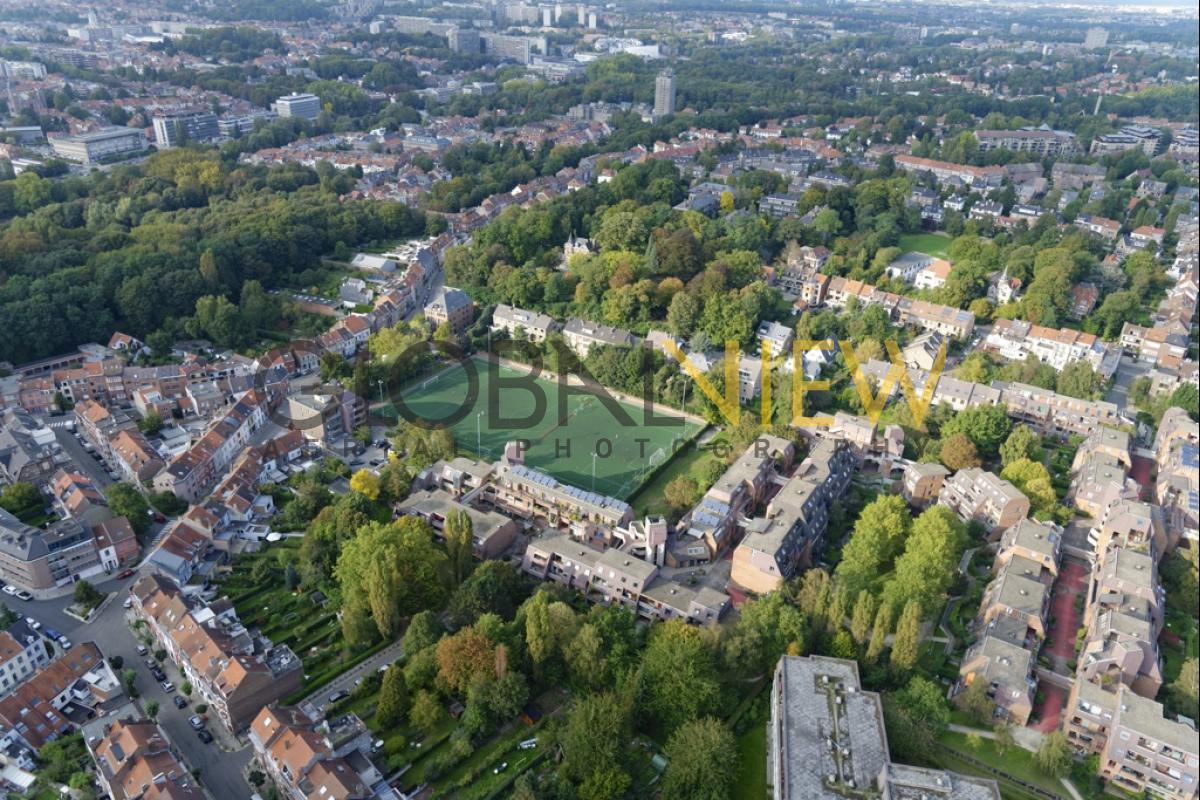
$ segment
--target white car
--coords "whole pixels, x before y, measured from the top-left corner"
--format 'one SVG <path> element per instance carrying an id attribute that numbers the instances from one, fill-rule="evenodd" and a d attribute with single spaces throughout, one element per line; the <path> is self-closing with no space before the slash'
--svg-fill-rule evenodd
<path id="1" fill-rule="evenodd" d="M 10 585 L 5 585 L 3 588 L 3 592 L 8 595 L 12 596 L 16 596 L 18 591 L 14 586 Z"/>
<path id="2" fill-rule="evenodd" d="M 34 630 L 40 630 L 42 624 L 38 621 L 30 617 L 26 617 L 26 622 L 29 627 Z"/>
<path id="3" fill-rule="evenodd" d="M 175 688 L 172 682 L 166 681 L 161 684 L 163 691 L 168 694 L 174 692 Z"/>
<path id="4" fill-rule="evenodd" d="M 15 596 L 19 599 L 25 601 L 29 601 L 33 599 L 33 595 L 26 590 L 18 590 Z"/>

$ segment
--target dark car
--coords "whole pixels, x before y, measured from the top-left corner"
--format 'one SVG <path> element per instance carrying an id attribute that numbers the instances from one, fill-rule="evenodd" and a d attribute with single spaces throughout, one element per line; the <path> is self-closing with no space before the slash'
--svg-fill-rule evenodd
<path id="1" fill-rule="evenodd" d="M 134 570 L 130 569 L 126 569 L 116 574 L 116 579 L 123 580 L 133 576 L 135 574 Z"/>
<path id="2" fill-rule="evenodd" d="M 179 695 L 175 695 L 173 700 L 175 707 L 182 710 L 187 707 L 187 701 L 183 696 Z"/>
<path id="3" fill-rule="evenodd" d="M 329 696 L 328 702 L 331 704 L 337 703 L 346 698 L 349 697 L 349 691 L 343 689 L 336 691 Z"/>
<path id="4" fill-rule="evenodd" d="M 214 738 L 212 734 L 205 729 L 202 729 L 197 732 L 198 737 L 203 743 L 208 744 L 212 743 Z"/>
<path id="5" fill-rule="evenodd" d="M 166 672 L 160 669 L 152 670 L 152 674 L 155 680 L 161 683 L 167 681 L 167 677 Z"/>

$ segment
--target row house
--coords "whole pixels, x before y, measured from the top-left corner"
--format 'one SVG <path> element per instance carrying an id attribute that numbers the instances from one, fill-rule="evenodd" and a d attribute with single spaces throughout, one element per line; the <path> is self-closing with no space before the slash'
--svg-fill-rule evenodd
<path id="1" fill-rule="evenodd" d="M 1121 224 L 1115 220 L 1085 213 L 1077 216 L 1074 222 L 1075 226 L 1099 237 L 1110 244 L 1116 241 L 1120 234 Z"/>
<path id="2" fill-rule="evenodd" d="M 1082 399 L 1056 393 L 1043 388 L 1016 382 L 993 381 L 991 388 L 999 391 L 1000 401 L 1006 406 L 1009 416 L 1018 421 L 1024 422 L 1044 433 L 1087 435 L 1099 425 L 1120 426 L 1128 422 L 1115 404 L 1107 401 Z"/>
<path id="3" fill-rule="evenodd" d="M 18 618 L 12 622 L 5 631 L 0 631 L 0 697 L 6 696 L 50 663 L 50 650 L 44 637 L 30 628 L 23 618 Z"/>
<path id="4" fill-rule="evenodd" d="M 123 516 L 108 518 L 94 527 L 92 531 L 95 541 L 95 545 L 101 568 L 109 573 L 137 560 L 140 553 L 140 546 L 129 520 Z"/>
<path id="5" fill-rule="evenodd" d="M 1029 499 L 1009 482 L 990 472 L 977 468 L 968 468 L 960 470 L 947 480 L 937 501 L 953 511 L 965 522 L 977 521 L 984 525 L 992 539 L 998 538 L 1004 531 L 1027 517 L 1030 509 Z"/>
<path id="6" fill-rule="evenodd" d="M 242 625 L 231 604 L 223 600 L 208 606 L 194 606 L 170 581 L 148 574 L 130 588 L 136 614 L 147 622 L 157 641 L 192 683 L 198 694 L 228 729 L 236 734 L 250 725 L 262 707 L 296 691 L 303 685 L 303 669 L 299 658 L 285 645 L 276 645 Z"/>
<path id="7" fill-rule="evenodd" d="M 1101 426 L 1091 433 L 1077 449 L 1071 468 L 1072 479 L 1066 500 L 1076 508 L 1096 519 L 1100 519 L 1109 507 L 1119 500 L 1128 499 L 1136 500 L 1139 492 L 1137 485 L 1127 477 L 1133 463 L 1130 448 L 1130 434 L 1123 430 Z"/>
<path id="8" fill-rule="evenodd" d="M 1127 322 L 1123 324 L 1119 343 L 1128 352 L 1136 353 L 1139 360 L 1155 364 L 1159 366 L 1178 367 L 1186 357 L 1188 348 L 1188 325 L 1181 323 L 1169 323 L 1148 328 Z"/>
<path id="9" fill-rule="evenodd" d="M 325 800 L 397 800 L 398 796 L 370 759 L 372 734 L 355 714 L 346 714 L 332 720 L 324 720 L 299 708 L 271 703 L 260 710 L 249 727 L 248 736 L 257 758 L 284 800 L 310 800 L 316 796 Z"/>
<path id="10" fill-rule="evenodd" d="M 1163 509 L 1139 500 L 1121 499 L 1109 506 L 1096 524 L 1088 533 L 1088 541 L 1095 553 L 1103 553 L 1113 545 L 1129 548 L 1149 548 L 1159 559 L 1169 552 L 1178 544 L 1178 536 L 1165 525 Z"/>
<path id="11" fill-rule="evenodd" d="M 545 473 L 522 464 L 506 460 L 497 465 L 493 481 L 486 486 L 484 493 L 489 501 L 499 509 L 526 519 L 535 518 L 544 520 L 551 526 L 569 529 L 576 538 L 587 539 L 598 529 L 611 529 L 628 524 L 633 518 L 633 509 L 629 504 L 621 500 L 562 483 Z"/>
<path id="12" fill-rule="evenodd" d="M 997 353 L 1008 361 L 1023 361 L 1031 355 L 1059 372 L 1072 362 L 1084 361 L 1107 380 L 1116 370 L 1120 359 L 1120 350 L 1109 346 L 1094 335 L 1068 329 L 1053 329 L 1020 320 L 996 320 L 982 344 L 983 348 Z"/>
<path id="13" fill-rule="evenodd" d="M 174 522 L 157 547 L 147 560 L 148 565 L 158 574 L 165 576 L 181 585 L 187 584 L 203 564 L 212 547 L 212 540 L 211 536 L 193 526 L 185 519 L 179 519 Z"/>
<path id="14" fill-rule="evenodd" d="M 968 338 L 974 329 L 975 317 L 971 312 L 927 301 L 914 299 L 882 291 L 872 285 L 839 277 L 831 277 L 826 285 L 825 292 L 821 300 L 836 308 L 846 307 L 853 297 L 860 307 L 880 304 L 898 324 L 917 328 L 959 338 Z"/>
<path id="15" fill-rule="evenodd" d="M 255 388 L 243 394 L 224 416 L 211 426 L 202 438 L 186 451 L 173 459 L 167 467 L 154 478 L 155 490 L 170 492 L 193 504 L 204 496 L 231 461 L 246 445 L 255 432 L 265 424 L 267 417 L 267 403 L 264 394 Z"/>
<path id="16" fill-rule="evenodd" d="M 76 429 L 105 459 L 111 459 L 111 441 L 119 432 L 137 428 L 134 420 L 121 409 L 110 409 L 101 403 L 91 400 L 85 400 L 76 405 L 73 411 Z"/>
<path id="17" fill-rule="evenodd" d="M 952 690 L 956 693 L 964 691 L 978 682 L 984 682 L 986 694 L 993 703 L 993 718 L 996 722 L 1022 726 L 1028 723 L 1035 704 L 1037 682 L 1034 676 L 1036 657 L 1025 641 L 1026 626 L 1020 621 L 1001 615 L 985 625 L 978 638 L 963 655 L 959 671 L 959 679 Z"/>
<path id="18" fill-rule="evenodd" d="M 166 465 L 155 448 L 141 431 L 136 428 L 120 431 L 110 442 L 110 460 L 124 480 L 140 485 L 150 482 L 163 470 Z"/>
<path id="19" fill-rule="evenodd" d="M 552 532 L 529 542 L 522 561 L 522 570 L 540 580 L 554 582 L 579 591 L 592 601 L 626 607 L 643 620 L 682 619 L 690 623 L 704 625 L 718 621 L 728 607 L 729 599 L 723 592 L 704 586 L 688 586 L 661 578 L 658 567 L 651 561 L 645 560 L 615 547 L 599 550 L 560 532 Z"/>
<path id="20" fill-rule="evenodd" d="M 104 727 L 102 736 L 86 738 L 85 743 L 96 766 L 95 774 L 106 794 L 114 800 L 204 800 L 207 796 L 177 756 L 163 729 L 154 721 L 130 717 L 112 722 Z"/>
<path id="21" fill-rule="evenodd" d="M 982 189 L 999 188 L 1003 180 L 1004 172 L 1001 167 L 977 167 L 902 154 L 895 157 L 895 165 L 904 171 L 916 174 L 931 174 L 940 185 L 963 185 Z"/>
<path id="22" fill-rule="evenodd" d="M 1195 729 L 1187 724 L 1167 717 L 1161 704 L 1151 699 L 1140 696 L 1124 685 L 1118 685 L 1111 692 L 1090 681 L 1076 679 L 1065 707 L 1063 727 L 1069 741 L 1084 752 L 1098 754 L 1100 774 L 1113 785 L 1131 795 L 1138 796 L 1146 794 L 1166 800 L 1194 800 L 1200 787 L 1200 747 Z"/>
<path id="23" fill-rule="evenodd" d="M 121 683 L 94 643 L 84 642 L 74 646 L 42 668 L 32 677 L 17 686 L 6 696 L 0 699 L 0 747 L 15 744 L 37 751 L 47 743 L 70 733 L 76 727 L 73 719 L 89 715 L 96 706 L 115 700 L 123 694 Z"/>
<path id="24" fill-rule="evenodd" d="M 1053 574 L 1045 571 L 1041 563 L 1016 553 L 1009 553 L 1000 559 L 995 578 L 988 584 L 980 601 L 979 620 L 984 626 L 1001 616 L 1009 618 L 1025 628 L 1025 633 L 1021 640 L 1036 653 L 1037 643 L 1045 639 L 1047 631 L 1050 594 L 1050 584 L 1053 580 Z"/>
<path id="25" fill-rule="evenodd" d="M 58 470 L 49 488 L 56 505 L 63 515 L 72 518 L 90 526 L 110 516 L 107 506 L 107 500 L 95 485 L 92 480 L 79 472 Z"/>
<path id="26" fill-rule="evenodd" d="M 731 580 L 743 589 L 762 594 L 772 591 L 796 574 L 801 567 L 812 562 L 813 554 L 821 550 L 831 507 L 845 494 L 857 461 L 845 441 L 820 438 L 814 442 L 808 455 L 769 502 L 764 516 L 746 521 L 746 534 L 733 552 Z"/>

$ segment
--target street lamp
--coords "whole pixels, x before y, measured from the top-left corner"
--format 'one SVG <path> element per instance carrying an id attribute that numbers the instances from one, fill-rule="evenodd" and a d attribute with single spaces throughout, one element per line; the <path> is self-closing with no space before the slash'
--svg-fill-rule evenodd
<path id="1" fill-rule="evenodd" d="M 480 418 L 485 414 L 486 410 L 481 410 L 476 414 L 477 430 L 477 455 L 482 455 L 481 446 L 481 437 Z"/>

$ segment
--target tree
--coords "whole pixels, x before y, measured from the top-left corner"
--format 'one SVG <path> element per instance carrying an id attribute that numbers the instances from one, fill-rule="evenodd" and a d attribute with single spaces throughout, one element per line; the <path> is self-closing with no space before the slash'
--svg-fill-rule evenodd
<path id="1" fill-rule="evenodd" d="M 1022 424 L 1015 427 L 1000 448 L 1000 454 L 1003 465 L 1007 465 L 1015 461 L 1022 459 L 1041 460 L 1041 437 L 1028 426 Z"/>
<path id="2" fill-rule="evenodd" d="M 581 784 L 597 771 L 621 762 L 620 752 L 630 733 L 630 712 L 627 699 L 610 693 L 584 695 L 570 709 L 560 741 L 562 756 L 560 772 L 566 779 Z"/>
<path id="3" fill-rule="evenodd" d="M 16 516 L 18 516 L 43 507 L 44 501 L 36 486 L 27 482 L 15 482 L 5 487 L 0 493 L 0 507 Z"/>
<path id="4" fill-rule="evenodd" d="M 75 584 L 74 593 L 74 598 L 75 602 L 89 609 L 96 607 L 103 599 L 105 595 L 95 588 L 91 583 L 86 580 L 80 580 Z"/>
<path id="5" fill-rule="evenodd" d="M 953 582 L 966 540 L 966 528 L 954 513 L 944 506 L 934 506 L 927 509 L 915 520 L 903 554 L 896 560 L 893 575 L 884 588 L 884 600 L 899 608 L 913 600 L 922 608 L 930 610 L 940 607 L 941 598 Z"/>
<path id="6" fill-rule="evenodd" d="M 709 716 L 680 726 L 668 741 L 664 751 L 668 764 L 663 776 L 661 795 L 664 800 L 724 800 L 732 796 L 738 777 L 738 751 L 736 739 L 724 723 Z"/>
<path id="7" fill-rule="evenodd" d="M 672 732 L 681 725 L 716 710 L 720 697 L 720 680 L 712 653 L 699 630 L 678 619 L 672 619 L 650 630 L 643 658 L 638 707 L 663 732 Z"/>
<path id="8" fill-rule="evenodd" d="M 1001 444 L 1009 434 L 1012 426 L 1004 406 L 996 405 L 970 406 L 960 411 L 941 428 L 940 434 L 944 440 L 952 434 L 961 433 L 967 436 L 975 445 L 980 455 L 986 458 L 995 456 Z"/>
<path id="9" fill-rule="evenodd" d="M 376 720 L 386 729 L 394 728 L 402 722 L 409 707 L 409 698 L 407 686 L 402 668 L 396 664 L 392 664 L 384 673 L 381 684 L 376 710 Z"/>
<path id="10" fill-rule="evenodd" d="M 869 639 L 872 625 L 876 612 L 876 603 L 874 595 L 867 589 L 863 589 L 859 593 L 855 602 L 851 620 L 850 631 L 854 642 L 861 647 L 866 645 Z"/>
<path id="11" fill-rule="evenodd" d="M 886 640 L 892 628 L 893 614 L 890 604 L 881 603 L 876 613 L 871 635 L 870 642 L 865 658 L 870 662 L 875 662 L 887 646 Z"/>
<path id="12" fill-rule="evenodd" d="M 884 707 L 889 743 L 893 751 L 893 757 L 908 759 L 932 752 L 936 749 L 938 736 L 948 727 L 951 717 L 951 711 L 945 700 L 943 691 L 937 683 L 917 674 L 901 689 L 885 700 Z"/>
<path id="13" fill-rule="evenodd" d="M 539 591 L 524 605 L 525 617 L 525 639 L 530 658 L 537 670 L 541 670 L 548 662 L 561 656 L 567 643 L 574 637 L 576 625 L 575 613 L 567 604 L 560 601 L 552 601 L 550 593 L 545 591 Z"/>
<path id="14" fill-rule="evenodd" d="M 856 594 L 867 587 L 890 566 L 896 555 L 900 553 L 909 534 L 912 520 L 903 498 L 893 495 L 878 497 L 862 509 L 848 542 L 844 548 L 842 560 L 835 573 L 842 585 L 849 591 Z"/>
<path id="15" fill-rule="evenodd" d="M 372 501 L 378 500 L 380 493 L 380 477 L 370 470 L 365 468 L 357 471 L 351 476 L 350 485 L 351 490 L 360 494 Z"/>
<path id="16" fill-rule="evenodd" d="M 159 710 L 159 703 L 155 700 L 150 700 L 146 703 L 145 710 L 147 717 L 153 720 L 157 717 Z"/>
<path id="17" fill-rule="evenodd" d="M 122 482 L 110 486 L 106 493 L 109 509 L 114 515 L 126 517 L 134 531 L 139 537 L 147 531 L 151 521 L 148 502 L 144 495 L 135 487 L 131 484 Z"/>
<path id="18" fill-rule="evenodd" d="M 452 595 L 447 609 L 453 624 L 458 627 L 472 624 L 485 613 L 492 613 L 506 619 L 511 617 L 527 594 L 527 584 L 518 571 L 511 565 L 504 561 L 487 560 L 479 565 Z"/>
<path id="19" fill-rule="evenodd" d="M 695 480 L 687 475 L 681 475 L 668 482 L 663 491 L 663 497 L 673 514 L 679 514 L 694 506 L 699 497 L 700 492 Z"/>
<path id="20" fill-rule="evenodd" d="M 986 723 L 991 719 L 995 704 L 987 695 L 988 686 L 983 680 L 975 680 L 965 690 L 956 696 L 955 701 L 960 709 L 978 723 Z"/>
<path id="21" fill-rule="evenodd" d="M 782 592 L 777 592 L 749 600 L 742 606 L 742 613 L 736 626 L 722 641 L 722 656 L 727 669 L 743 673 L 748 677 L 757 677 L 772 669 L 783 654 L 803 652 L 807 625 L 804 613 L 788 601 Z"/>
<path id="22" fill-rule="evenodd" d="M 1060 731 L 1055 730 L 1043 736 L 1041 743 L 1034 755 L 1034 761 L 1043 772 L 1055 778 L 1060 778 L 1068 772 L 1071 762 L 1071 745 L 1065 735 Z"/>
<path id="23" fill-rule="evenodd" d="M 389 638 L 400 630 L 402 619 L 419 611 L 437 607 L 443 600 L 445 592 L 440 573 L 446 556 L 434 545 L 432 531 L 427 522 L 415 517 L 407 516 L 389 524 L 371 523 L 361 528 L 356 536 L 343 544 L 334 572 L 342 591 L 343 608 L 342 627 L 347 640 L 352 646 L 361 645 L 370 639 L 369 629 L 373 621 L 378 634 Z"/>
<path id="24" fill-rule="evenodd" d="M 1024 458 L 1012 462 L 1003 468 L 1000 477 L 1008 481 L 1029 498 L 1031 507 L 1035 512 L 1046 513 L 1052 512 L 1057 504 L 1057 497 L 1048 470 L 1044 464 Z"/>
<path id="25" fill-rule="evenodd" d="M 921 605 L 916 601 L 911 599 L 905 606 L 899 619 L 894 637 L 890 657 L 890 662 L 893 667 L 902 670 L 911 670 L 916 664 L 919 653 L 920 637 Z"/>
<path id="26" fill-rule="evenodd" d="M 1082 399 L 1093 399 L 1098 396 L 1104 386 L 1104 378 L 1094 370 L 1090 364 L 1084 361 L 1077 360 L 1067 364 L 1057 375 L 1056 388 L 1058 393 Z"/>
<path id="27" fill-rule="evenodd" d="M 138 422 L 138 429 L 148 436 L 153 436 L 158 434 L 163 428 L 165 423 L 161 415 L 156 410 L 152 409 Z"/>
<path id="28" fill-rule="evenodd" d="M 829 643 L 828 648 L 829 655 L 838 658 L 853 660 L 857 658 L 857 649 L 850 633 L 843 628 L 835 633 Z"/>
<path id="29" fill-rule="evenodd" d="M 954 471 L 971 467 L 978 467 L 981 463 L 975 445 L 965 434 L 955 433 L 942 442 L 940 452 L 942 463 L 948 468 Z"/>
<path id="30" fill-rule="evenodd" d="M 1169 695 L 1183 712 L 1191 718 L 1196 718 L 1198 711 L 1198 698 L 1200 698 L 1200 660 L 1194 657 L 1185 660 L 1181 666 L 1179 675 L 1168 687 Z"/>
<path id="31" fill-rule="evenodd" d="M 993 742 L 998 754 L 1003 756 L 1006 751 L 1015 745 L 1015 738 L 1010 724 L 1002 722 L 995 725 L 993 729 L 994 737 Z"/>
<path id="32" fill-rule="evenodd" d="M 427 736 L 433 734 L 442 723 L 446 716 L 445 710 L 435 694 L 426 690 L 420 690 L 413 700 L 409 714 L 410 721 Z"/>
<path id="33" fill-rule="evenodd" d="M 484 634 L 474 627 L 466 627 L 452 635 L 444 636 L 436 646 L 439 684 L 450 691 L 464 696 L 474 681 L 493 675 L 496 669 L 496 655 L 494 643 Z"/>
<path id="34" fill-rule="evenodd" d="M 406 656 L 410 658 L 417 653 L 436 644 L 442 635 L 443 630 L 438 620 L 438 616 L 434 611 L 426 610 L 417 613 L 411 619 L 402 640 L 402 647 Z"/>
<path id="35" fill-rule="evenodd" d="M 473 537 L 473 522 L 464 508 L 455 508 L 447 515 L 443 532 L 450 570 L 455 584 L 460 584 L 464 580 L 474 554 Z"/>

